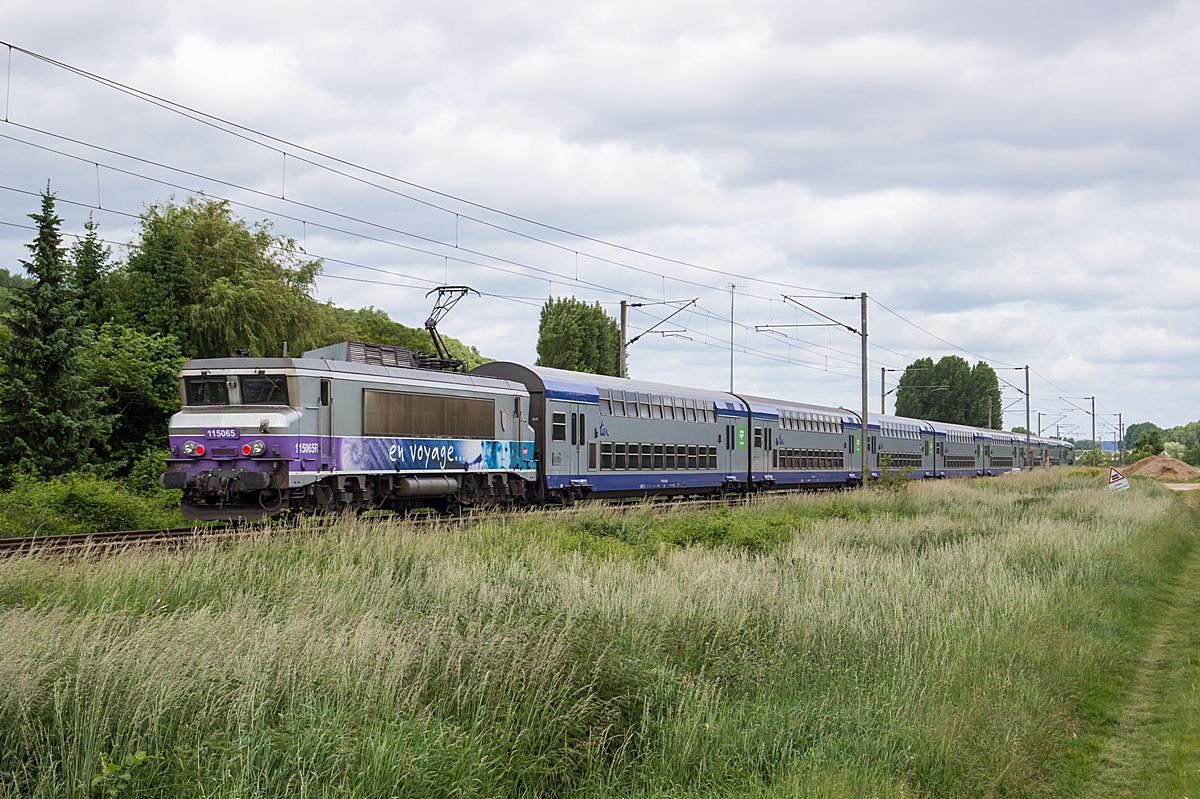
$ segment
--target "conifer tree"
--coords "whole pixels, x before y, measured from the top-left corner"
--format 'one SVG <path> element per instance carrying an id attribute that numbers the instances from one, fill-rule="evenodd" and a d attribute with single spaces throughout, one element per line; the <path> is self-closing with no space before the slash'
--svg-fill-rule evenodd
<path id="1" fill-rule="evenodd" d="M 71 249 L 71 288 L 77 299 L 79 324 L 97 330 L 111 318 L 106 297 L 105 280 L 110 270 L 111 250 L 101 242 L 97 234 L 98 226 L 90 216 L 85 225 L 86 233 Z"/>
<path id="2" fill-rule="evenodd" d="M 33 256 L 22 264 L 33 283 L 14 289 L 6 324 L 13 334 L 2 351 L 6 374 L 0 389 L 0 459 L 7 467 L 38 475 L 58 475 L 87 463 L 93 441 L 103 430 L 103 420 L 98 417 L 98 393 L 87 386 L 80 361 L 82 337 L 77 318 L 76 302 L 69 284 L 69 264 L 60 233 L 61 220 L 55 213 L 55 198 L 48 186 L 42 197 L 40 213 L 31 214 L 39 232 L 28 248 Z"/>

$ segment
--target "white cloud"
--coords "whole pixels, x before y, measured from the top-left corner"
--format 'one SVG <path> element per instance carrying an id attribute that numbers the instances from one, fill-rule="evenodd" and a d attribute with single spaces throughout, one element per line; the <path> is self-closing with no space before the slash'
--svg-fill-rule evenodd
<path id="1" fill-rule="evenodd" d="M 202 7 L 128 3 L 30 5 L 2 3 L 9 40 L 173 99 L 480 203 L 681 260 L 781 283 L 868 292 L 927 330 L 998 363 L 1026 364 L 1075 394 L 1101 395 L 1105 405 L 1170 424 L 1195 417 L 1196 382 L 1187 366 L 1198 346 L 1200 167 L 1200 3 L 839 3 L 611 3 L 574 6 L 531 0 L 501 3 L 210 4 Z M 325 256 L 432 279 L 467 280 L 490 294 L 529 298 L 555 291 L 611 303 L 625 295 L 675 299 L 699 296 L 702 312 L 689 315 L 692 341 L 651 336 L 636 344 L 634 367 L 678 382 L 727 384 L 727 278 L 572 238 L 398 184 L 389 187 L 563 245 L 557 249 L 458 218 L 459 243 L 485 255 L 454 252 L 454 216 L 297 162 L 288 164 L 288 197 L 449 244 L 449 248 L 193 178 L 154 171 L 156 176 L 309 221 L 276 218 L 277 229 Z M 281 157 L 15 55 L 12 119 L 276 194 L 282 183 Z M 857 383 L 823 371 L 824 360 L 853 357 L 857 343 L 820 328 L 793 330 L 792 351 L 776 336 L 739 331 L 738 342 L 808 364 L 791 366 L 739 354 L 739 386 L 761 393 L 787 393 L 836 404 L 857 404 Z M 485 297 L 460 307 L 445 326 L 493 355 L 532 361 L 538 303 Z M 64 199 L 94 202 L 96 169 L 0 139 L 0 184 L 36 191 L 51 177 Z M 320 292 L 344 305 L 373 304 L 414 325 L 428 312 L 422 290 L 326 279 Z M 875 307 L 870 330 L 885 365 L 954 350 Z M 779 286 L 744 280 L 737 318 L 749 325 L 806 319 L 781 304 Z M 105 207 L 134 212 L 174 190 L 101 170 Z M 0 191 L 0 221 L 21 222 L 34 205 L 29 197 Z M 3 227 L 0 254 L 13 269 L 26 233 Z M 315 222 L 427 249 L 431 256 L 322 229 Z M 389 276 L 330 261 L 329 273 L 388 282 Z M 114 239 L 128 238 L 129 218 L 96 214 Z M 856 303 L 824 303 L 822 310 L 856 324 Z M 1035 394 L 1052 406 L 1061 390 L 1035 381 Z M 67 225 L 79 228 L 87 210 L 63 205 Z M 31 133 L 0 125 L 0 132 L 32 141 Z M 494 270 L 441 258 L 443 254 L 489 264 Z M 109 155 L 93 159 L 146 171 Z"/>

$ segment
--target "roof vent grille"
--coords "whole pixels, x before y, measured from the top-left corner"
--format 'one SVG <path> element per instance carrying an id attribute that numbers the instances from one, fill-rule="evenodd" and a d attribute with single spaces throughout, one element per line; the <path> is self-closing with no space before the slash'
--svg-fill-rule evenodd
<path id="1" fill-rule="evenodd" d="M 395 346 L 351 341 L 348 345 L 348 361 L 358 363 L 398 367 L 415 368 L 419 365 L 417 359 L 411 350 Z"/>

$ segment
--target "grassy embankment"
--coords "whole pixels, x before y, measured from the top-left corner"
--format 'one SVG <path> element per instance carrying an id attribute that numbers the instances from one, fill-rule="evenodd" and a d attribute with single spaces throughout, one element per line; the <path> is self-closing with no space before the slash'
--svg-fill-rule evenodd
<path id="1" fill-rule="evenodd" d="M 1033 474 L 915 486 L 906 495 L 852 494 L 769 499 L 749 507 L 714 511 L 592 508 L 568 517 L 516 516 L 443 531 L 347 522 L 331 530 L 304 530 L 183 552 L 135 551 L 89 561 L 23 558 L 0 563 L 0 796 L 85 795 L 104 758 L 118 764 L 95 789 L 130 795 L 250 796 L 773 795 L 802 796 L 1056 796 L 1080 790 L 1135 678 L 1155 608 L 1152 597 L 1192 551 L 1192 517 L 1164 488 L 1138 482 L 1131 491 L 1110 495 L 1099 475 Z"/>

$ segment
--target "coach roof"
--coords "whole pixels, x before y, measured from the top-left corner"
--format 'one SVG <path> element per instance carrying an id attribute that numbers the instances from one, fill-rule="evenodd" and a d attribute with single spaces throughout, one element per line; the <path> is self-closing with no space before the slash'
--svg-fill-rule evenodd
<path id="1" fill-rule="evenodd" d="M 718 411 L 730 409 L 745 411 L 745 406 L 738 398 L 728 393 L 603 375 L 594 375 L 544 367 L 497 361 L 484 364 L 472 370 L 471 374 L 494 376 L 522 382 L 532 390 L 544 391 L 547 398 L 570 401 L 594 403 L 598 402 L 598 388 L 605 388 L 716 401 Z"/>

